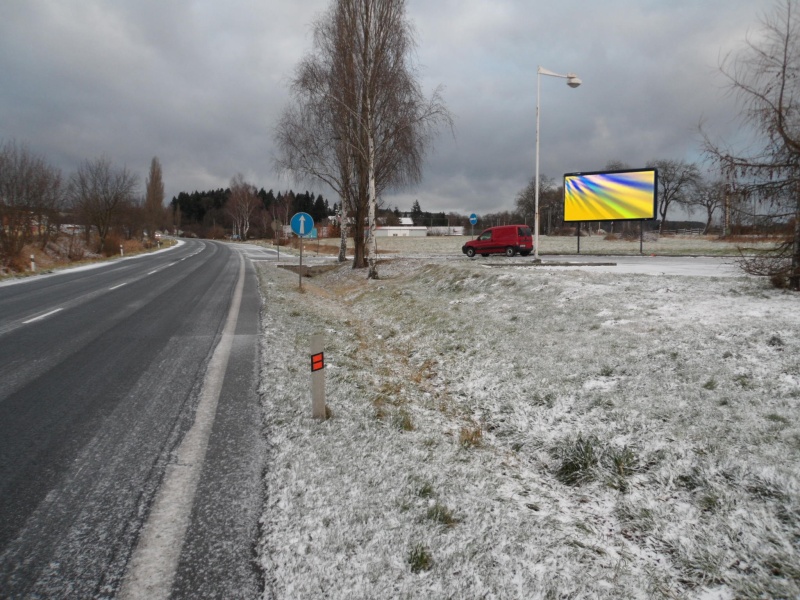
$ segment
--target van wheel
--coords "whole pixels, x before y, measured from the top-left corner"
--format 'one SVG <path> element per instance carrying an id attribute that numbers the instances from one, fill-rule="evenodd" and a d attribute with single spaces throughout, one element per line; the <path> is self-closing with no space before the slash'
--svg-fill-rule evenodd
<path id="1" fill-rule="evenodd" d="M 515 249 L 512 247 L 507 247 L 505 253 L 506 256 L 509 257 L 513 257 L 516 253 Z"/>
<path id="2" fill-rule="evenodd" d="M 466 251 L 466 255 L 470 258 L 472 258 L 475 256 L 475 252 L 474 248 L 468 248 Z"/>

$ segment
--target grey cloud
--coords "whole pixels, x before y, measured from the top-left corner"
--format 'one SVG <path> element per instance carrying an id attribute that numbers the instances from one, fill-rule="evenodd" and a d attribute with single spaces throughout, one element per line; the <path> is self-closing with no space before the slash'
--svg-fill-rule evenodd
<path id="1" fill-rule="evenodd" d="M 533 175 L 537 64 L 559 72 L 575 71 L 585 83 L 574 91 L 555 78 L 542 79 L 541 172 L 557 178 L 565 171 L 602 167 L 611 158 L 634 164 L 653 158 L 697 158 L 696 124 L 705 116 L 716 134 L 724 137 L 737 132 L 734 100 L 726 96 L 716 73 L 720 55 L 735 48 L 771 4 L 741 0 L 673 1 L 609 0 L 605 2 L 506 0 L 491 3 L 480 0 L 408 0 L 408 15 L 416 26 L 421 82 L 430 93 L 439 83 L 456 118 L 456 139 L 443 131 L 426 165 L 424 182 L 415 188 L 388 193 L 385 204 L 407 210 L 417 197 L 426 210 L 482 212 L 512 208 L 514 196 Z M 272 130 L 289 97 L 285 87 L 298 61 L 311 47 L 310 23 L 329 5 L 325 0 L 308 2 L 235 0 L 231 2 L 131 0 L 11 0 L 0 6 L 0 138 L 17 138 L 68 172 L 84 159 L 104 155 L 144 175 L 151 157 L 158 154 L 163 165 L 167 195 L 224 185 L 239 171 L 255 184 L 278 189 L 293 185 L 272 171 Z M 320 185 L 315 190 L 334 196 Z"/>

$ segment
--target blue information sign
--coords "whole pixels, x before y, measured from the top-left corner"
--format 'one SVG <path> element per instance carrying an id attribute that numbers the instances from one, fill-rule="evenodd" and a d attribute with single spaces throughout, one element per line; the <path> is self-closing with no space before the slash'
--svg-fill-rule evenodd
<path id="1" fill-rule="evenodd" d="M 314 229 L 314 223 L 312 218 L 308 213 L 300 212 L 292 216 L 290 223 L 292 232 L 301 237 L 311 236 Z"/>
<path id="2" fill-rule="evenodd" d="M 470 224 L 473 225 L 477 224 L 478 220 L 477 214 L 473 213 L 470 216 L 469 221 L 470 219 Z"/>

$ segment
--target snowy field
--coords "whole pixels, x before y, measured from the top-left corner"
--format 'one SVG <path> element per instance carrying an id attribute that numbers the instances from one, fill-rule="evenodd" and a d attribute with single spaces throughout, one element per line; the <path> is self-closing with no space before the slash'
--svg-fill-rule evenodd
<path id="1" fill-rule="evenodd" d="M 739 247 L 746 246 L 764 247 L 771 244 L 760 240 L 752 243 L 721 240 L 715 236 L 651 236 L 640 246 L 639 240 L 607 240 L 601 235 L 581 236 L 580 243 L 580 253 L 587 255 L 640 255 L 640 249 L 644 255 L 654 254 L 663 256 L 676 255 L 739 256 Z M 377 238 L 378 254 L 397 255 L 426 255 L 449 254 L 462 255 L 461 248 L 465 242 L 474 238 L 468 236 L 433 236 L 420 238 L 402 237 Z M 550 255 L 577 254 L 577 238 L 566 236 L 540 236 L 540 255 Z M 320 245 L 338 248 L 339 240 L 330 238 L 319 240 Z M 307 241 L 305 246 L 313 252 L 318 244 L 316 240 Z M 352 251 L 352 238 L 348 244 L 348 249 Z M 476 229 L 475 236 L 481 232 Z"/>
<path id="2" fill-rule="evenodd" d="M 264 262 L 258 265 L 264 299 L 262 393 L 269 453 L 260 553 L 269 599 L 480 598 L 698 598 L 797 598 L 800 594 L 800 427 L 797 422 L 800 399 L 800 296 L 769 288 L 765 281 L 741 276 L 708 277 L 602 272 L 591 267 L 570 269 L 490 267 L 480 260 L 406 257 L 382 262 L 378 282 L 345 266 L 305 281 L 301 294 L 296 275 Z M 309 337 L 325 331 L 326 383 L 331 418 L 321 423 L 311 419 Z"/>

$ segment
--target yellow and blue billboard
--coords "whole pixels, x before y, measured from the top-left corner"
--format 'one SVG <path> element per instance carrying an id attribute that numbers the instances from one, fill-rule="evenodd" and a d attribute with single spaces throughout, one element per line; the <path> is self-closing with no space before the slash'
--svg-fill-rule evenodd
<path id="1" fill-rule="evenodd" d="M 579 173 L 564 174 L 564 222 L 639 220 L 656 219 L 658 180 L 657 169 L 634 169 L 634 170 Z"/>

